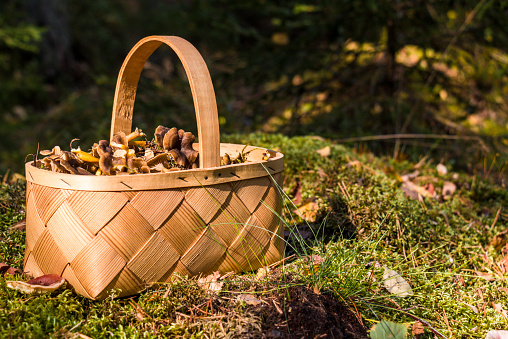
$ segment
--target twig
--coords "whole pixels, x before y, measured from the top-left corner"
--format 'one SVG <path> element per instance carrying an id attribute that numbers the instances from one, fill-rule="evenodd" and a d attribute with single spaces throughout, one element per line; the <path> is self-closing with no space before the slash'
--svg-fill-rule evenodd
<path id="1" fill-rule="evenodd" d="M 491 226 L 492 229 L 495 225 L 500 215 L 502 207 L 502 206 L 501 204 L 497 212 L 494 220 Z"/>

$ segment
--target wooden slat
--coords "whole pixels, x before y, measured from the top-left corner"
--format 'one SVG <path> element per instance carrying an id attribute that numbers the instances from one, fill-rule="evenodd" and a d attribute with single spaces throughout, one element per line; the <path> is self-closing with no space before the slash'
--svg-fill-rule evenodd
<path id="1" fill-rule="evenodd" d="M 81 284 L 79 280 L 76 276 L 72 268 L 69 263 L 69 265 L 67 265 L 62 274 L 62 276 L 67 282 L 74 290 L 77 293 L 90 299 L 92 299 L 92 298 Z"/>
<path id="2" fill-rule="evenodd" d="M 32 251 L 36 242 L 44 230 L 45 230 L 45 226 L 40 217 L 35 204 L 34 200 L 35 198 L 33 194 L 31 194 L 28 199 L 26 203 L 26 210 L 27 208 L 26 217 L 26 224 L 27 222 L 26 231 L 26 246 L 28 250 Z"/>
<path id="3" fill-rule="evenodd" d="M 177 251 L 182 256 L 194 242 L 202 232 L 206 226 L 203 220 L 201 220 L 197 214 L 189 205 L 186 201 L 183 201 L 176 210 L 157 231 L 161 234 Z"/>
<path id="4" fill-rule="evenodd" d="M 280 221 L 282 216 L 281 215 L 282 208 L 281 203 L 281 198 L 277 190 L 272 186 L 270 186 L 258 207 L 253 214 L 256 218 L 258 220 L 263 224 L 265 228 L 272 232 L 274 232 Z"/>
<path id="5" fill-rule="evenodd" d="M 69 205 L 84 223 L 89 230 L 95 235 L 119 212 L 128 201 L 127 197 L 123 194 L 119 192 L 97 192 L 77 191 L 68 198 Z"/>
<path id="6" fill-rule="evenodd" d="M 87 292 L 92 298 L 96 298 L 105 289 L 124 267 L 126 263 L 124 259 L 100 236 L 96 236 L 93 241 L 88 244 L 76 257 L 70 264 L 73 269 L 75 274 Z"/>
<path id="7" fill-rule="evenodd" d="M 34 195 L 34 200 L 36 207 L 37 212 L 39 215 L 43 223 L 45 224 L 56 210 L 57 210 L 66 198 L 61 192 L 61 190 L 50 187 L 43 186 L 39 185 L 34 185 L 31 194 Z"/>
<path id="8" fill-rule="evenodd" d="M 34 277 L 38 277 L 44 275 L 44 273 L 40 267 L 38 265 L 32 253 L 30 253 L 25 259 L 23 271 L 30 276 Z"/>
<path id="9" fill-rule="evenodd" d="M 225 202 L 222 208 L 218 211 L 216 216 L 210 221 L 210 226 L 213 230 L 224 242 L 227 246 L 231 245 L 241 232 L 246 222 L 247 222 L 251 215 L 249 211 L 235 193 L 232 193 Z"/>
<path id="10" fill-rule="evenodd" d="M 153 228 L 150 225 L 129 203 L 99 232 L 105 241 L 109 243 L 117 252 L 127 262 L 142 248 L 151 237 L 154 232 Z"/>
<path id="11" fill-rule="evenodd" d="M 159 228 L 165 220 L 169 217 L 184 198 L 184 193 L 178 189 L 172 190 L 141 191 L 131 200 L 131 204 L 149 223 L 154 229 Z"/>
<path id="12" fill-rule="evenodd" d="M 259 220 L 257 220 L 255 216 L 252 216 L 247 223 L 242 232 L 235 241 L 228 249 L 228 252 L 238 265 L 239 265 L 246 270 L 253 270 L 266 265 L 266 259 L 264 255 L 265 248 L 267 247 L 271 237 L 270 233 L 265 229 Z"/>
<path id="13" fill-rule="evenodd" d="M 267 176 L 259 178 L 238 181 L 234 187 L 235 192 L 243 203 L 249 210 L 252 213 L 259 206 L 261 200 L 270 184 L 270 180 Z"/>
<path id="14" fill-rule="evenodd" d="M 185 195 L 185 199 L 189 204 L 197 213 L 206 224 L 209 222 L 221 207 L 231 193 L 231 185 L 227 184 L 222 184 L 204 187 L 200 187 L 190 188 Z"/>
<path id="15" fill-rule="evenodd" d="M 27 180 L 36 184 L 56 188 L 85 191 L 100 191 L 123 192 L 143 190 L 208 186 L 223 183 L 234 183 L 240 180 L 246 180 L 254 178 L 265 177 L 269 174 L 281 173 L 284 168 L 283 156 L 279 152 L 280 156 L 269 161 L 255 161 L 207 169 L 195 169 L 173 172 L 115 176 L 101 176 L 79 175 L 52 172 L 47 170 L 33 167 L 31 162 L 26 164 Z"/>
<path id="16" fill-rule="evenodd" d="M 177 251 L 156 232 L 140 251 L 128 262 L 127 267 L 144 282 L 149 283 L 157 282 L 178 261 L 179 255 Z"/>
<path id="17" fill-rule="evenodd" d="M 67 264 L 67 261 L 48 230 L 46 229 L 41 235 L 38 239 L 36 243 L 32 252 L 34 258 L 40 268 L 44 274 L 49 274 L 51 273 L 60 275 Z"/>
<path id="18" fill-rule="evenodd" d="M 89 231 L 78 216 L 73 211 L 67 202 L 64 202 L 48 221 L 47 227 L 58 248 L 60 249 L 65 257 L 67 262 L 71 262 L 75 257 L 88 243 L 92 241 L 94 235 Z M 68 226 L 72 224 L 72 228 Z"/>
<path id="19" fill-rule="evenodd" d="M 222 257 L 226 250 L 226 246 L 218 236 L 213 232 L 211 228 L 207 228 L 200 237 L 186 253 L 181 257 L 181 263 L 194 275 L 201 273 L 205 274 L 210 273 L 213 264 Z"/>

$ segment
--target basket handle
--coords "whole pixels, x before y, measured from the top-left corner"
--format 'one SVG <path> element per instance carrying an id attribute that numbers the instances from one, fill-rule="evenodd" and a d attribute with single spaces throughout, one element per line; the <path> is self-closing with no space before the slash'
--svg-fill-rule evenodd
<path id="1" fill-rule="evenodd" d="M 192 44 L 182 38 L 174 36 L 150 36 L 141 40 L 131 49 L 122 66 L 118 77 L 114 99 L 110 139 L 117 132 L 122 131 L 127 134 L 131 132 L 133 108 L 140 74 L 147 59 L 158 47 L 164 43 L 174 50 L 184 66 L 190 85 L 193 98 L 197 123 L 199 142 L 199 168 L 208 168 L 220 166 L 220 138 L 217 108 L 214 89 L 208 69 L 205 62 L 200 54 Z"/>

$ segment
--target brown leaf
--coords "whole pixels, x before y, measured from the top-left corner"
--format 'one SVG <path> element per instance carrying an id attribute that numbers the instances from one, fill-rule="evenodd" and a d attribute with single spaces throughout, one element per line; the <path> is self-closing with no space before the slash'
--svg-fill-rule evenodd
<path id="1" fill-rule="evenodd" d="M 412 326 L 411 330 L 411 334 L 414 336 L 416 336 L 420 335 L 424 333 L 424 328 L 423 324 L 419 321 L 415 321 L 415 322 Z"/>
<path id="2" fill-rule="evenodd" d="M 316 151 L 317 153 L 323 157 L 327 157 L 330 156 L 331 152 L 331 150 L 330 146 L 325 146 L 325 147 Z"/>
<path id="3" fill-rule="evenodd" d="M 270 270 L 270 268 L 268 267 L 262 267 L 257 270 L 256 278 L 257 280 L 261 279 L 265 277 L 269 274 Z"/>
<path id="4" fill-rule="evenodd" d="M 237 297 L 237 301 L 242 302 L 244 302 L 249 305 L 256 306 L 262 303 L 262 300 L 256 298 L 254 295 L 250 294 L 241 294 Z"/>
<path id="5" fill-rule="evenodd" d="M 220 271 L 216 271 L 211 274 L 205 277 L 201 277 L 197 282 L 199 286 L 200 286 L 205 290 L 209 291 L 210 292 L 217 292 L 222 290 L 222 287 L 224 283 L 223 281 L 219 281 L 221 276 Z"/>
<path id="6" fill-rule="evenodd" d="M 6 281 L 7 286 L 10 288 L 22 291 L 22 292 L 30 294 L 40 294 L 54 291 L 61 287 L 65 283 L 65 279 L 59 275 L 53 274 L 48 274 L 32 279 L 27 282 L 17 281 Z"/>
<path id="7" fill-rule="evenodd" d="M 504 256 L 498 263 L 498 265 L 503 273 L 508 273 L 508 256 Z"/>
<path id="8" fill-rule="evenodd" d="M 410 199 L 418 200 L 420 196 L 424 197 L 428 197 L 431 198 L 435 196 L 435 194 L 434 190 L 431 192 L 426 189 L 423 187 L 417 185 L 409 181 L 404 181 L 401 187 L 401 189 L 405 192 L 407 197 L 412 198 Z M 433 189 L 433 185 L 432 184 L 432 189 Z"/>
<path id="9" fill-rule="evenodd" d="M 431 183 L 429 183 L 425 185 L 424 188 L 430 195 L 431 196 L 435 196 L 435 188 L 433 184 Z"/>
<path id="10" fill-rule="evenodd" d="M 293 202 L 297 207 L 302 201 L 302 184 L 300 180 L 298 178 L 295 186 L 290 193 L 292 197 L 293 196 Z"/>
<path id="11" fill-rule="evenodd" d="M 24 273 L 20 270 L 16 268 L 14 268 L 9 265 L 4 263 L 0 263 L 0 274 L 2 277 L 6 275 L 6 274 L 14 276 L 15 275 L 20 275 Z"/>
<path id="12" fill-rule="evenodd" d="M 507 241 L 507 236 L 508 230 L 504 230 L 506 231 L 503 231 L 494 236 L 490 243 L 490 246 L 493 246 L 496 251 L 498 251 L 500 250 L 506 245 Z"/>
<path id="13" fill-rule="evenodd" d="M 506 293 L 507 295 L 508 293 L 508 288 L 504 287 L 499 287 L 498 289 Z"/>
<path id="14" fill-rule="evenodd" d="M 469 303 L 463 303 L 467 306 L 476 314 L 479 312 L 477 307 L 473 305 L 467 304 Z"/>
<path id="15" fill-rule="evenodd" d="M 483 278 L 488 281 L 492 281 L 496 280 L 492 273 L 483 272 L 475 271 L 475 272 L 478 276 Z"/>
<path id="16" fill-rule="evenodd" d="M 309 222 L 313 222 L 315 221 L 317 216 L 317 212 L 319 208 L 317 203 L 315 201 L 311 201 L 301 206 L 297 208 L 299 209 L 293 211 L 293 214 L 294 213 L 303 219 Z"/>
<path id="17" fill-rule="evenodd" d="M 10 226 L 9 226 L 8 230 L 13 231 L 25 231 L 26 229 L 26 218 L 23 218 L 22 220 Z"/>

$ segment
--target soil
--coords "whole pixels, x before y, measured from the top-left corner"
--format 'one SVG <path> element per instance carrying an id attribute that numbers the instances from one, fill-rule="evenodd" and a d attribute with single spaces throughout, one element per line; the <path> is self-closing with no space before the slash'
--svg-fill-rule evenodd
<path id="1" fill-rule="evenodd" d="M 266 338 L 368 338 L 367 332 L 356 314 L 337 300 L 333 296 L 325 294 L 319 294 L 304 286 L 293 286 L 279 292 L 271 297 L 266 298 L 263 306 L 257 306 L 256 313 L 263 318 L 263 328 Z"/>

